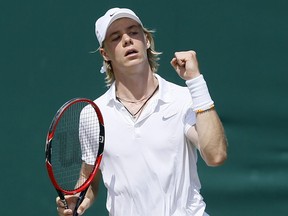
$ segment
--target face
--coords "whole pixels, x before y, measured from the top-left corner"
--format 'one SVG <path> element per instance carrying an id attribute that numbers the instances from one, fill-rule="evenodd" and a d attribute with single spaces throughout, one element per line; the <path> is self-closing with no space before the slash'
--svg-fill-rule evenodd
<path id="1" fill-rule="evenodd" d="M 117 71 L 127 71 L 130 67 L 130 69 L 134 69 L 138 66 L 147 63 L 148 65 L 147 50 L 150 45 L 145 35 L 141 26 L 135 21 L 131 19 L 127 18 L 122 18 L 113 22 L 109 27 L 107 31 L 106 36 L 104 43 L 104 48 L 101 48 L 100 51 L 103 57 L 107 61 L 111 61 L 114 72 Z"/>

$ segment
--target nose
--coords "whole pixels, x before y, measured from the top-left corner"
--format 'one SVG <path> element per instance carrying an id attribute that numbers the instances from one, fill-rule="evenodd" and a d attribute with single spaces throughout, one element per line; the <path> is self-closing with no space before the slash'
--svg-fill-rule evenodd
<path id="1" fill-rule="evenodd" d="M 129 45 L 133 44 L 133 41 L 131 37 L 127 34 L 123 34 L 122 39 L 122 43 L 124 47 Z"/>

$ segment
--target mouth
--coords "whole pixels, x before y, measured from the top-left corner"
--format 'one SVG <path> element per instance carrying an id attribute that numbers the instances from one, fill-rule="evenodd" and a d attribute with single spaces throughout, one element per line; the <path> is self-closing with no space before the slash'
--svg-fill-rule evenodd
<path id="1" fill-rule="evenodd" d="M 138 53 L 138 51 L 134 49 L 130 49 L 126 51 L 125 56 L 125 57 L 128 56 Z"/>

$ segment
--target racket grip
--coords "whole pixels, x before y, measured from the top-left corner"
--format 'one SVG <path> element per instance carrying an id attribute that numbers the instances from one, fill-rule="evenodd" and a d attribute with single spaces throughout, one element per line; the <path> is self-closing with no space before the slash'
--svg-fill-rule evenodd
<path id="1" fill-rule="evenodd" d="M 80 205 L 84 199 L 87 191 L 87 189 L 83 191 L 82 191 L 79 196 L 77 202 L 75 206 L 75 208 L 73 212 L 73 216 L 78 216 L 77 210 Z"/>
<path id="2" fill-rule="evenodd" d="M 62 192 L 57 189 L 56 190 L 61 201 L 64 205 L 65 209 L 68 209 L 68 204 Z"/>

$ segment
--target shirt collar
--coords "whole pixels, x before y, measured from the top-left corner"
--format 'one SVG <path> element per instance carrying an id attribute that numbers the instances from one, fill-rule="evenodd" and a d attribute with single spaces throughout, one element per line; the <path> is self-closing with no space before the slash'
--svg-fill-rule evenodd
<path id="1" fill-rule="evenodd" d="M 117 101 L 116 97 L 116 93 L 115 80 L 111 85 L 107 92 L 106 91 L 107 105 L 110 106 L 108 105 L 112 106 L 113 102 L 116 102 Z"/>
<path id="2" fill-rule="evenodd" d="M 157 95 L 157 98 L 158 100 L 163 102 L 164 103 L 168 103 L 172 101 L 174 96 L 174 94 L 170 87 L 169 83 L 159 75 L 158 74 L 154 74 L 154 75 L 157 79 L 159 84 L 159 91 Z M 116 101 L 117 103 L 116 94 L 116 90 L 115 81 L 114 81 L 106 93 L 107 101 L 106 99 L 107 103 L 108 106 L 114 104 Z"/>
<path id="3" fill-rule="evenodd" d="M 170 88 L 170 85 L 169 87 L 168 82 L 159 75 L 157 74 L 155 74 L 156 79 L 157 78 L 159 85 L 159 92 L 157 96 L 159 101 L 162 101 L 163 103 L 167 103 L 172 101 L 173 99 L 173 95 L 174 95 Z"/>

